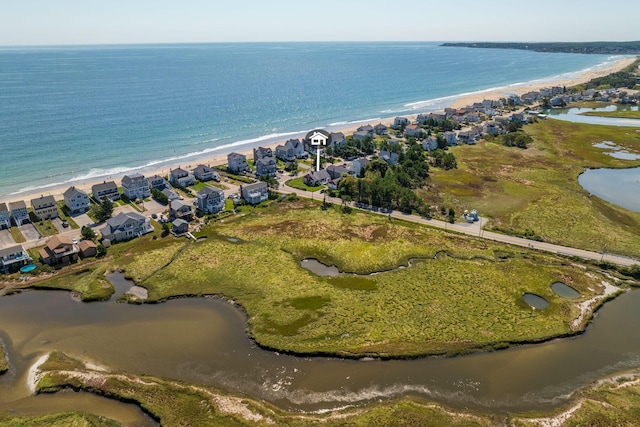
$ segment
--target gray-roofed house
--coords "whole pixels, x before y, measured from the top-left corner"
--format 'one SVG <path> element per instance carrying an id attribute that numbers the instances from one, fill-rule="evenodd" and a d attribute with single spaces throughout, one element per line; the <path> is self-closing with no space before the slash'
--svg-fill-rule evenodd
<path id="1" fill-rule="evenodd" d="M 252 204 L 257 204 L 263 201 L 268 200 L 269 195 L 268 192 L 268 187 L 266 182 L 258 182 L 250 184 L 241 187 L 241 194 L 243 198 L 247 203 Z"/>
<path id="2" fill-rule="evenodd" d="M 375 134 L 380 135 L 388 135 L 388 130 L 387 126 L 381 123 L 378 124 L 374 126 L 374 130 Z"/>
<path id="3" fill-rule="evenodd" d="M 394 129 L 398 130 L 403 128 L 410 124 L 410 122 L 408 118 L 404 117 L 396 117 L 394 120 L 393 124 L 391 126 L 392 129 Z"/>
<path id="4" fill-rule="evenodd" d="M 136 212 L 121 212 L 114 217 L 107 220 L 105 226 L 100 231 L 102 235 L 103 239 L 107 239 L 111 242 L 127 240 L 138 237 L 153 231 L 153 229 L 148 218 Z"/>
<path id="5" fill-rule="evenodd" d="M 9 204 L 9 209 L 13 218 L 14 223 L 18 226 L 25 224 L 30 222 L 30 220 L 25 202 L 20 200 L 21 201 L 11 202 Z"/>
<path id="6" fill-rule="evenodd" d="M 193 210 L 191 205 L 181 200 L 173 200 L 170 204 L 169 215 L 171 218 L 178 219 L 182 219 L 186 221 L 191 221 L 193 218 Z"/>
<path id="7" fill-rule="evenodd" d="M 381 150 L 379 154 L 379 158 L 383 160 L 390 166 L 394 166 L 398 162 L 399 156 L 397 153 L 391 152 L 385 150 Z"/>
<path id="8" fill-rule="evenodd" d="M 228 154 L 227 159 L 227 166 L 229 171 L 233 173 L 237 173 L 249 170 L 249 166 L 246 159 L 246 156 L 242 154 L 233 152 L 233 153 Z"/>
<path id="9" fill-rule="evenodd" d="M 253 159 L 256 163 L 259 159 L 267 157 L 273 157 L 273 152 L 271 148 L 266 147 L 258 147 L 253 149 Z"/>
<path id="10" fill-rule="evenodd" d="M 354 132 L 352 136 L 354 140 L 361 141 L 366 140 L 372 137 L 368 132 L 364 130 L 362 130 Z"/>
<path id="11" fill-rule="evenodd" d="M 74 186 L 70 186 L 63 194 L 63 198 L 65 203 L 71 214 L 83 213 L 89 210 L 90 203 L 89 196 L 83 191 L 79 189 Z"/>
<path id="12" fill-rule="evenodd" d="M 357 177 L 361 176 L 362 172 L 367 164 L 369 163 L 369 159 L 363 157 L 355 160 L 350 163 L 349 168 L 350 174 Z"/>
<path id="13" fill-rule="evenodd" d="M 186 187 L 195 183 L 195 176 L 190 172 L 178 167 L 178 168 L 170 170 L 169 179 L 171 184 L 175 186 L 182 187 Z"/>
<path id="14" fill-rule="evenodd" d="M 94 185 L 92 187 L 92 194 L 93 198 L 100 201 L 104 198 L 108 198 L 112 201 L 119 200 L 120 198 L 120 194 L 117 186 L 114 181 L 104 181 L 103 183 Z"/>
<path id="15" fill-rule="evenodd" d="M 0 203 L 0 229 L 4 229 L 4 228 L 8 229 L 11 227 L 10 214 L 9 210 L 6 204 L 4 203 Z"/>
<path id="16" fill-rule="evenodd" d="M 162 193 L 166 196 L 167 196 L 168 201 L 170 202 L 174 200 L 179 199 L 180 197 L 177 193 L 169 188 L 166 188 L 162 190 Z"/>
<path id="17" fill-rule="evenodd" d="M 331 165 L 326 168 L 326 170 L 332 179 L 336 179 L 341 177 L 344 175 L 348 175 L 351 171 L 346 167 L 342 165 Z"/>
<path id="18" fill-rule="evenodd" d="M 346 142 L 346 138 L 343 132 L 330 132 L 329 137 L 328 146 L 334 147 L 335 146 L 342 147 L 342 145 Z"/>
<path id="19" fill-rule="evenodd" d="M 274 157 L 270 157 L 266 156 L 268 157 L 263 157 L 258 159 L 255 163 L 256 171 L 256 176 L 260 177 L 266 175 L 276 176 L 277 166 L 276 161 Z"/>
<path id="20" fill-rule="evenodd" d="M 331 176 L 325 169 L 321 169 L 321 170 L 310 173 L 304 176 L 303 180 L 305 184 L 310 186 L 325 185 L 331 180 Z"/>
<path id="21" fill-rule="evenodd" d="M 193 169 L 193 173 L 196 178 L 201 181 L 207 181 L 211 180 L 220 181 L 220 177 L 218 173 L 210 167 L 205 165 L 200 164 L 200 165 Z"/>
<path id="22" fill-rule="evenodd" d="M 151 189 L 156 189 L 161 191 L 167 187 L 167 182 L 163 176 L 157 175 L 155 175 L 148 178 L 147 179 L 148 182 Z"/>
<path id="23" fill-rule="evenodd" d="M 8 272 L 30 263 L 32 260 L 27 251 L 20 245 L 16 245 L 1 249 L 0 250 L 0 271 L 4 272 Z"/>
<path id="24" fill-rule="evenodd" d="M 296 159 L 296 155 L 295 151 L 294 144 L 292 140 L 288 140 L 284 145 L 278 145 L 275 150 L 276 158 L 289 162 Z"/>
<path id="25" fill-rule="evenodd" d="M 51 219 L 58 217 L 58 211 L 56 203 L 54 197 L 50 195 L 46 196 L 41 196 L 38 198 L 31 200 L 31 204 L 34 213 L 40 220 Z"/>
<path id="26" fill-rule="evenodd" d="M 189 230 L 189 223 L 186 221 L 182 219 L 178 218 L 179 219 L 175 219 L 172 223 L 172 230 L 176 235 L 180 235 L 188 232 Z"/>
<path id="27" fill-rule="evenodd" d="M 206 213 L 216 213 L 224 210 L 225 204 L 225 199 L 224 192 L 218 188 L 204 187 L 197 194 L 197 205 L 200 210 Z"/>
<path id="28" fill-rule="evenodd" d="M 148 180 L 146 179 L 144 175 L 137 173 L 130 175 L 126 175 L 122 178 L 121 183 L 123 191 L 123 195 L 127 197 L 128 199 L 133 200 L 137 198 L 142 199 L 150 197 L 150 188 Z"/>
<path id="29" fill-rule="evenodd" d="M 422 141 L 422 146 L 424 150 L 429 151 L 436 150 L 438 147 L 438 141 L 436 136 L 435 135 L 431 135 Z"/>

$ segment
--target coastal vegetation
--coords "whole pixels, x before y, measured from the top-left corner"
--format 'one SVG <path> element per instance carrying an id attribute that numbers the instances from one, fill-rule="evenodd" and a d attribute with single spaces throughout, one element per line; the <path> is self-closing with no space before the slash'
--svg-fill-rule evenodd
<path id="1" fill-rule="evenodd" d="M 453 47 L 484 48 L 530 50 L 540 52 L 569 53 L 594 54 L 640 54 L 640 41 L 617 41 L 615 42 L 535 42 L 531 43 L 507 42 L 454 42 L 444 43 L 440 46 Z"/>
<path id="2" fill-rule="evenodd" d="M 448 171 L 433 170 L 428 188 L 417 191 L 429 204 L 453 206 L 457 210 L 476 209 L 490 220 L 488 228 L 520 236 L 528 230 L 544 241 L 601 252 L 605 244 L 608 252 L 623 254 L 638 257 L 640 252 L 637 242 L 640 235 L 640 213 L 627 210 L 592 196 L 579 185 L 577 178 L 585 168 L 616 168 L 640 166 L 639 160 L 620 160 L 607 155 L 593 144 L 607 140 L 634 152 L 640 152 L 640 141 L 635 133 L 626 128 L 583 124 L 554 120 L 545 120 L 525 127 L 524 132 L 533 139 L 526 150 L 515 150 L 492 140 L 482 140 L 473 146 L 452 147 L 459 168 Z"/>
<path id="3" fill-rule="evenodd" d="M 590 111 L 579 113 L 582 115 L 591 116 L 608 117 L 630 119 L 640 119 L 640 110 L 619 110 L 617 111 Z"/>
<path id="4" fill-rule="evenodd" d="M 409 426 L 495 426 L 497 421 L 494 415 L 449 409 L 414 396 L 321 414 L 286 412 L 265 403 L 226 394 L 212 387 L 198 386 L 153 377 L 91 370 L 78 360 L 55 351 L 40 368 L 42 375 L 36 387 L 38 393 L 50 393 L 65 389 L 82 390 L 124 401 L 135 403 L 163 426 L 183 425 L 187 419 L 190 425 L 209 426 L 253 426 L 270 424 L 288 426 Z M 501 421 L 506 425 L 525 427 L 544 425 L 571 426 L 596 425 L 634 425 L 640 411 L 638 396 L 640 389 L 636 373 L 598 382 L 577 392 L 569 402 L 549 413 L 521 414 L 506 414 Z M 71 413 L 40 417 L 24 417 L 8 414 L 0 414 L 0 425 L 80 425 L 113 426 L 109 420 L 84 414 Z M 60 420 L 58 424 L 51 422 Z"/>
<path id="5" fill-rule="evenodd" d="M 8 369 L 8 365 L 7 358 L 5 352 L 4 342 L 0 339 L 0 375 L 4 374 Z"/>

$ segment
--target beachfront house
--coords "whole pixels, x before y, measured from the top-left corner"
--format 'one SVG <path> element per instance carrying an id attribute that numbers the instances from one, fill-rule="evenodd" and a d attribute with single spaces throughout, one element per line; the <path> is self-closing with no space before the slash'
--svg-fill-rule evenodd
<path id="1" fill-rule="evenodd" d="M 289 140 L 283 145 L 278 145 L 276 148 L 275 153 L 275 157 L 286 162 L 290 162 L 295 160 L 296 158 L 294 146 L 294 143 Z"/>
<path id="2" fill-rule="evenodd" d="M 218 188 L 204 187 L 197 194 L 197 206 L 202 212 L 209 213 L 216 213 L 224 210 L 225 206 L 225 199 L 224 192 Z"/>
<path id="3" fill-rule="evenodd" d="M 200 181 L 205 181 L 214 180 L 218 182 L 220 181 L 220 177 L 218 173 L 214 170 L 208 166 L 200 164 L 200 165 L 193 169 L 193 173 L 196 178 Z"/>
<path id="4" fill-rule="evenodd" d="M 89 210 L 90 202 L 88 194 L 72 185 L 63 193 L 63 197 L 65 204 L 69 210 L 71 214 L 80 214 L 85 212 Z"/>
<path id="5" fill-rule="evenodd" d="M 305 151 L 316 156 L 318 147 L 320 148 L 329 146 L 335 143 L 334 141 L 332 144 L 332 139 L 330 133 L 322 129 L 318 129 L 310 131 L 306 134 L 304 141 Z"/>
<path id="6" fill-rule="evenodd" d="M 42 262 L 46 264 L 54 266 L 76 262 L 78 259 L 80 250 L 72 241 L 68 236 L 58 234 L 50 238 L 45 247 L 39 250 L 39 254 Z"/>
<path id="7" fill-rule="evenodd" d="M 114 217 L 107 220 L 105 226 L 100 230 L 102 237 L 110 242 L 115 242 L 132 239 L 132 238 L 139 237 L 154 230 L 150 223 L 149 219 L 142 215 L 136 212 L 121 212 Z"/>
<path id="8" fill-rule="evenodd" d="M 103 181 L 103 183 L 94 185 L 92 187 L 92 191 L 91 191 L 93 198 L 98 201 L 102 201 L 103 199 L 107 198 L 113 202 L 120 199 L 120 194 L 117 186 L 114 181 Z"/>
<path id="9" fill-rule="evenodd" d="M 170 204 L 169 214 L 170 218 L 177 219 L 182 219 L 186 221 L 191 221 L 193 218 L 193 212 L 192 207 L 190 204 L 178 199 L 179 200 L 173 200 Z"/>
<path id="10" fill-rule="evenodd" d="M 228 154 L 227 159 L 227 167 L 230 172 L 234 173 L 238 173 L 249 170 L 249 166 L 246 159 L 246 156 L 242 154 L 233 152 L 233 153 Z"/>
<path id="11" fill-rule="evenodd" d="M 17 201 L 15 202 L 9 202 L 9 209 L 13 218 L 14 223 L 18 226 L 31 222 L 28 213 L 27 207 L 24 201 Z"/>
<path id="12" fill-rule="evenodd" d="M 374 126 L 374 131 L 376 135 L 382 135 L 380 136 L 388 135 L 388 130 L 387 126 L 386 126 L 381 123 L 378 124 Z"/>
<path id="13" fill-rule="evenodd" d="M 142 199 L 150 197 L 150 188 L 148 180 L 146 179 L 144 175 L 137 173 L 132 174 L 124 176 L 121 181 L 121 185 L 123 190 L 123 194 L 127 199 L 133 200 L 137 198 Z"/>
<path id="14" fill-rule="evenodd" d="M 360 130 L 353 133 L 352 136 L 353 140 L 358 141 L 364 141 L 372 138 L 372 136 L 368 132 L 364 130 Z"/>
<path id="15" fill-rule="evenodd" d="M 16 270 L 25 265 L 31 263 L 32 259 L 22 245 L 15 245 L 6 248 L 0 249 L 0 271 L 5 273 Z"/>
<path id="16" fill-rule="evenodd" d="M 329 135 L 329 139 L 328 146 L 333 147 L 337 146 L 338 147 L 342 147 L 346 140 L 344 133 L 340 132 L 331 132 Z"/>
<path id="17" fill-rule="evenodd" d="M 176 187 L 186 187 L 195 183 L 195 176 L 189 172 L 179 167 L 175 169 L 170 169 L 169 179 L 171 184 Z"/>
<path id="18" fill-rule="evenodd" d="M 58 217 L 58 211 L 56 203 L 54 197 L 50 195 L 46 196 L 41 196 L 38 198 L 31 200 L 31 204 L 33 211 L 35 215 L 39 220 L 52 219 Z"/>
<path id="19" fill-rule="evenodd" d="M 150 188 L 162 191 L 163 190 L 167 187 L 167 182 L 164 177 L 163 177 L 159 175 L 155 175 L 148 178 L 147 179 Z"/>
<path id="20" fill-rule="evenodd" d="M 331 176 L 329 174 L 326 169 L 320 169 L 322 170 L 312 172 L 305 175 L 303 179 L 304 183 L 309 186 L 325 185 L 331 180 Z"/>
<path id="21" fill-rule="evenodd" d="M 275 158 L 268 156 L 260 158 L 255 162 L 256 174 L 259 177 L 267 175 L 274 176 L 276 175 L 277 168 L 277 164 Z"/>
<path id="22" fill-rule="evenodd" d="M 9 210 L 6 204 L 4 203 L 0 203 L 0 230 L 5 228 L 8 229 L 11 227 L 10 214 Z"/>
<path id="23" fill-rule="evenodd" d="M 258 161 L 260 159 L 268 157 L 272 158 L 273 156 L 273 152 L 271 148 L 265 147 L 258 147 L 253 149 L 253 157 L 254 163 Z"/>
<path id="24" fill-rule="evenodd" d="M 267 182 L 257 182 L 252 184 L 241 186 L 241 194 L 243 198 L 247 203 L 252 204 L 257 204 L 268 199 L 269 196 L 268 191 Z"/>
<path id="25" fill-rule="evenodd" d="M 410 122 L 408 118 L 404 117 L 396 117 L 394 120 L 393 125 L 392 123 L 391 128 L 396 130 L 400 130 L 404 128 L 410 124 Z"/>

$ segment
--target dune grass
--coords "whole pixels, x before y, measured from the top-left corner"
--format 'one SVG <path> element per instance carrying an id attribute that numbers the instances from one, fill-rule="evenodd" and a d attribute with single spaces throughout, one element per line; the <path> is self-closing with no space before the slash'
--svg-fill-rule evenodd
<path id="1" fill-rule="evenodd" d="M 624 148 L 640 152 L 640 134 L 631 128 L 588 125 L 550 119 L 524 128 L 535 140 L 527 150 L 505 147 L 495 142 L 481 141 L 475 146 L 452 147 L 458 163 L 458 169 L 447 171 L 433 171 L 429 189 L 420 190 L 420 195 L 431 204 L 453 206 L 458 211 L 465 209 L 478 209 L 480 215 L 490 218 L 490 227 L 516 234 L 529 229 L 545 241 L 599 252 L 606 243 L 608 252 L 640 257 L 640 247 L 636 244 L 640 236 L 640 213 L 627 210 L 592 196 L 579 185 L 577 178 L 584 168 L 640 166 L 640 161 L 619 160 L 605 154 L 603 149 L 593 147 L 594 142 L 611 141 Z"/>
<path id="2" fill-rule="evenodd" d="M 48 280 L 39 282 L 33 286 L 42 289 L 63 289 L 78 292 L 83 302 L 108 300 L 115 291 L 113 287 L 109 282 L 104 275 L 107 269 L 107 264 L 103 264 L 96 266 L 94 265 L 60 274 Z"/>

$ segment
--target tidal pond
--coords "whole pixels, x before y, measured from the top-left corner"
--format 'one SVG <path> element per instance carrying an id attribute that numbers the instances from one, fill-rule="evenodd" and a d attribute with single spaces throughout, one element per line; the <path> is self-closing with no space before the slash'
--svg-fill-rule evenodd
<path id="1" fill-rule="evenodd" d="M 606 168 L 596 169 L 586 169 L 578 178 L 579 183 L 587 192 L 611 203 L 633 211 L 640 212 L 640 167 L 625 169 L 610 169 Z"/>
<path id="2" fill-rule="evenodd" d="M 578 299 L 581 295 L 576 289 L 561 282 L 554 282 L 551 286 L 552 291 L 557 295 L 563 298 L 570 299 Z"/>
<path id="3" fill-rule="evenodd" d="M 523 300 L 531 307 L 535 309 L 542 310 L 548 308 L 549 304 L 547 300 L 540 296 L 535 294 L 529 293 L 523 293 Z"/>
<path id="4" fill-rule="evenodd" d="M 555 108 L 550 110 L 545 111 L 549 117 L 560 120 L 569 121 L 579 123 L 602 125 L 621 126 L 635 127 L 640 128 L 640 119 L 618 118 L 612 117 L 590 116 L 581 114 L 587 112 L 610 112 L 618 110 L 627 110 L 633 107 L 629 107 L 611 105 L 611 106 L 599 108 L 567 108 L 559 109 Z"/>
<path id="5" fill-rule="evenodd" d="M 361 361 L 322 357 L 299 357 L 262 350 L 245 335 L 246 320 L 242 311 L 226 302 L 211 298 L 178 299 L 159 304 L 130 305 L 112 302 L 86 303 L 74 302 L 66 291 L 29 291 L 0 298 L 0 335 L 6 343 L 11 366 L 9 373 L 0 377 L 0 411 L 7 411 L 19 404 L 23 407 L 38 407 L 44 396 L 32 397 L 26 385 L 27 369 L 42 355 L 53 350 L 59 350 L 117 371 L 146 374 L 193 383 L 215 386 L 227 391 L 265 400 L 286 409 L 298 411 L 315 411 L 360 404 L 407 395 L 419 395 L 457 409 L 468 408 L 495 413 L 550 409 L 562 403 L 577 389 L 603 377 L 640 367 L 640 292 L 630 291 L 607 303 L 599 312 L 586 333 L 571 339 L 554 340 L 546 343 L 520 346 L 505 350 L 450 358 L 428 358 L 413 360 Z M 88 405 L 93 396 L 78 393 L 75 402 L 58 403 L 54 396 L 45 405 L 50 412 Z"/>

